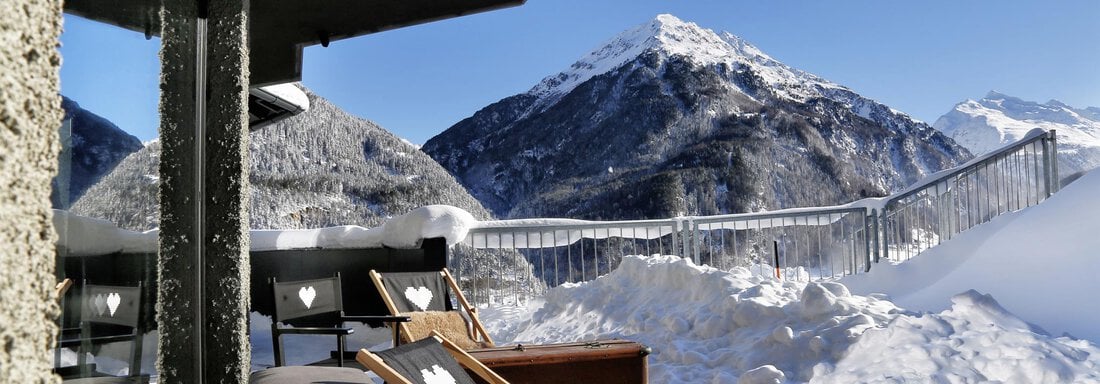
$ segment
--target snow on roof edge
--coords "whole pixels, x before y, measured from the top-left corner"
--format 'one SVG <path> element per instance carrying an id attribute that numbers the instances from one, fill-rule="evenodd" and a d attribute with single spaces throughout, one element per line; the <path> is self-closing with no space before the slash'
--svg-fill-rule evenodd
<path id="1" fill-rule="evenodd" d="M 457 207 L 438 205 L 415 208 L 404 215 L 390 218 L 381 227 L 369 228 L 351 225 L 312 229 L 250 230 L 250 251 L 259 251 L 306 249 L 347 249 L 388 247 L 393 248 L 419 248 L 422 239 L 444 237 L 450 246 L 462 241 L 466 236 L 467 230 L 478 223 L 471 214 Z M 157 253 L 159 229 L 139 232 L 122 229 L 106 220 L 82 216 L 63 210 L 53 210 L 53 222 L 59 236 L 56 245 L 60 253 L 67 256 L 92 256 L 116 253 Z"/>

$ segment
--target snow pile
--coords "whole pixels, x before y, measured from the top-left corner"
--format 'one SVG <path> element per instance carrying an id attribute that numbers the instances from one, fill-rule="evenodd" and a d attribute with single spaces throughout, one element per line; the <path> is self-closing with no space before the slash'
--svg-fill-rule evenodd
<path id="1" fill-rule="evenodd" d="M 404 215 L 387 220 L 382 227 L 383 233 L 382 244 L 389 247 L 398 248 L 412 248 L 419 247 L 421 239 L 445 237 L 449 246 L 463 241 L 471 227 L 475 226 L 478 222 L 470 213 L 457 207 L 442 205 L 433 205 L 424 207 L 417 208 Z"/>
<path id="2" fill-rule="evenodd" d="M 52 218 L 54 227 L 58 234 L 57 246 L 59 254 L 67 256 L 90 256 L 117 253 L 141 253 L 156 252 L 158 231 L 136 232 L 119 229 L 116 225 L 108 221 L 76 215 L 67 211 L 54 209 Z"/>
<path id="3" fill-rule="evenodd" d="M 885 329 L 868 330 L 851 348 L 846 356 L 827 373 L 825 366 L 817 367 L 823 374 L 814 376 L 814 383 L 889 382 L 944 382 L 1067 383 L 1100 382 L 1100 349 L 1086 341 L 1049 337 L 1004 309 L 990 296 L 971 290 L 952 297 L 953 306 L 940 314 L 928 314 L 920 317 L 900 316 Z"/>
<path id="4" fill-rule="evenodd" d="M 251 251 L 319 248 L 328 249 L 379 248 L 383 246 L 394 248 L 418 248 L 422 239 L 444 237 L 450 246 L 462 241 L 471 227 L 476 226 L 478 222 L 470 213 L 457 207 L 442 205 L 432 205 L 414 209 L 404 215 L 390 218 L 380 227 L 369 229 L 357 226 L 341 226 L 315 229 L 293 230 L 251 230 Z"/>
<path id="5" fill-rule="evenodd" d="M 252 251 L 269 251 L 274 250 L 319 248 L 320 249 L 346 249 L 379 247 L 382 242 L 382 233 L 381 228 L 368 229 L 363 227 L 349 225 L 314 229 L 286 230 L 251 230 L 250 235 L 250 245 Z"/>
<path id="6" fill-rule="evenodd" d="M 404 215 L 388 219 L 381 227 L 371 229 L 352 225 L 312 229 L 286 230 L 251 230 L 250 235 L 250 251 L 262 251 L 300 249 L 346 249 L 390 247 L 395 248 L 418 248 L 422 239 L 444 237 L 450 246 L 464 240 L 470 228 L 478 227 L 479 223 L 469 212 L 456 207 L 443 205 L 433 205 L 415 209 Z M 108 221 L 76 215 L 63 210 L 54 210 L 54 225 L 59 234 L 57 245 L 66 256 L 87 256 L 117 253 L 157 253 L 157 237 L 159 230 L 153 230 L 142 233 L 125 230 Z"/>
<path id="7" fill-rule="evenodd" d="M 1017 212 L 1003 215 L 990 222 L 963 233 L 950 241 L 928 250 L 916 258 L 897 265 L 883 263 L 874 265 L 871 273 L 844 277 L 841 281 L 854 292 L 863 294 L 878 292 L 888 294 L 897 305 L 914 310 L 939 311 L 949 307 L 948 297 L 972 289 L 992 294 L 1010 311 L 1056 335 L 1066 333 L 1100 342 L 1100 330 L 1095 319 L 1100 319 L 1100 306 L 1095 305 L 1095 292 L 1100 292 L 1100 230 L 1100 201 L 1095 193 L 1100 190 L 1100 172 L 1090 172 L 1039 205 Z"/>
<path id="8" fill-rule="evenodd" d="M 270 94 L 280 99 L 298 109 L 295 114 L 310 110 L 310 104 L 308 96 L 296 83 L 284 83 L 268 86 L 260 87 L 259 90 Z"/>
<path id="9" fill-rule="evenodd" d="M 498 327 L 496 338 L 522 343 L 549 343 L 610 338 L 624 338 L 640 342 L 652 348 L 650 375 L 653 382 L 727 383 L 752 370 L 753 382 L 766 382 L 778 374 L 790 380 L 805 381 L 811 377 L 815 364 L 839 360 L 849 345 L 868 329 L 885 325 L 899 311 L 892 303 L 871 297 L 852 296 L 844 286 L 834 283 L 814 283 L 782 282 L 754 275 L 747 269 L 740 268 L 724 272 L 673 256 L 631 257 L 624 258 L 622 264 L 608 275 L 586 283 L 564 285 L 547 292 L 543 307 L 525 320 L 492 320 L 496 315 L 486 315 L 490 325 Z"/>
<path id="10" fill-rule="evenodd" d="M 1051 337 L 1003 309 L 992 297 L 971 291 L 953 297 L 954 306 L 943 313 L 917 314 L 901 310 L 881 295 L 853 296 L 842 284 L 782 282 L 738 268 L 725 272 L 673 256 L 628 257 L 610 274 L 586 283 L 567 284 L 549 291 L 541 308 L 506 308 L 485 310 L 482 315 L 497 340 L 511 340 L 515 343 L 552 343 L 611 338 L 632 339 L 653 348 L 649 368 L 652 382 L 732 383 L 837 382 L 1021 382 L 1099 382 L 1100 349 L 1087 341 Z"/>

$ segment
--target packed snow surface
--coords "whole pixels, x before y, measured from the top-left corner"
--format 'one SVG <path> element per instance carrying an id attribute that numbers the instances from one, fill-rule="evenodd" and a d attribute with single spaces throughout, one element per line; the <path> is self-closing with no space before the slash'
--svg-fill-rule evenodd
<path id="1" fill-rule="evenodd" d="M 568 284 L 549 290 L 540 308 L 508 308 L 484 311 L 483 316 L 497 340 L 511 340 L 516 343 L 550 343 L 612 338 L 630 339 L 651 347 L 650 378 L 655 383 L 913 382 L 982 382 L 997 380 L 1008 383 L 1058 382 L 1099 382 L 1100 349 L 1086 341 L 1049 337 L 1000 307 L 993 298 L 970 290 L 954 297 L 951 309 L 938 313 L 914 313 L 903 310 L 878 295 L 865 296 L 853 295 L 841 284 L 780 281 L 739 268 L 722 271 L 673 256 L 627 256 L 617 270 L 588 283 Z"/>

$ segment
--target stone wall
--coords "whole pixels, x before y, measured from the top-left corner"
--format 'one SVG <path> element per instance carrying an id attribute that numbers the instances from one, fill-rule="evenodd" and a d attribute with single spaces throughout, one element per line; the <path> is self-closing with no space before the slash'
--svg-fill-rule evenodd
<path id="1" fill-rule="evenodd" d="M 59 147 L 57 133 L 63 117 L 59 84 L 60 55 L 56 48 L 61 30 L 61 3 L 57 1 L 5 0 L 0 15 L 0 144 L 0 303 L 0 383 L 50 383 L 58 381 L 52 373 L 52 348 L 56 327 L 53 320 L 59 312 L 54 292 L 54 244 L 56 235 L 51 222 L 50 199 L 50 182 L 56 172 Z"/>

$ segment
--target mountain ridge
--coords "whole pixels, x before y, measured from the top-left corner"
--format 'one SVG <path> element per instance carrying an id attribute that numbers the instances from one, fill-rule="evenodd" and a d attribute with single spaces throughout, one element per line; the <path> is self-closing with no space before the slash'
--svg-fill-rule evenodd
<path id="1" fill-rule="evenodd" d="M 1023 137 L 1034 128 L 1055 130 L 1057 135 L 1060 166 L 1064 175 L 1089 170 L 1100 166 L 1100 107 L 1076 108 L 1054 99 L 1042 103 L 1025 100 L 993 90 L 978 100 L 969 99 L 956 104 L 952 109 L 936 120 L 934 127 L 952 137 L 975 153 L 986 153 Z"/>

